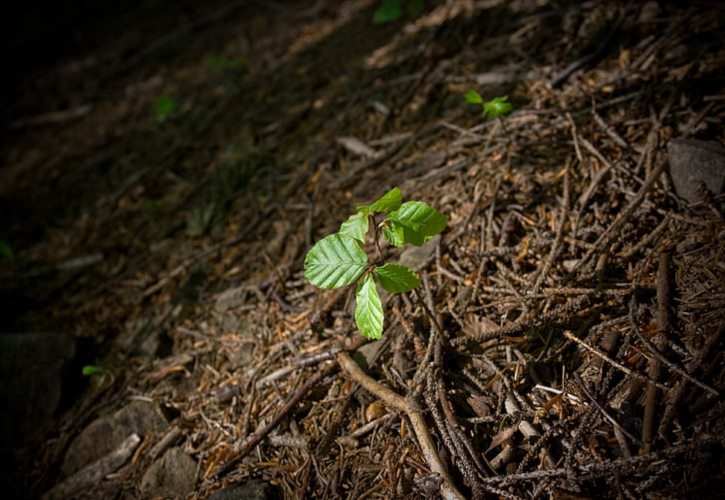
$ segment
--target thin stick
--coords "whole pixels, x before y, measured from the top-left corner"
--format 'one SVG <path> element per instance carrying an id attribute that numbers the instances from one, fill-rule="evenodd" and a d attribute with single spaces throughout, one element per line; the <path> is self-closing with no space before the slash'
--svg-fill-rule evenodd
<path id="1" fill-rule="evenodd" d="M 606 245 L 614 233 L 618 231 L 625 224 L 629 218 L 644 200 L 645 197 L 652 188 L 668 164 L 663 161 L 655 168 L 647 178 L 635 196 L 614 221 L 595 242 L 593 247 L 582 257 L 571 272 L 572 275 L 581 269 L 598 250 Z"/>
<path id="2" fill-rule="evenodd" d="M 256 431 L 254 435 L 224 464 L 217 469 L 213 476 L 218 478 L 226 474 L 261 442 L 273 429 L 277 427 L 282 420 L 307 393 L 313 387 L 320 382 L 321 379 L 331 371 L 329 370 L 319 370 L 306 382 L 293 393 L 279 410 L 268 424 Z"/>
<path id="3" fill-rule="evenodd" d="M 574 377 L 579 388 L 587 397 L 602 414 L 612 425 L 636 444 L 641 444 L 641 442 L 618 423 L 611 415 L 593 396 L 586 387 L 578 373 L 574 372 Z"/>
<path id="4" fill-rule="evenodd" d="M 671 256 L 669 252 L 662 252 L 660 256 L 656 281 L 657 287 L 657 319 L 658 329 L 655 342 L 659 349 L 663 348 L 666 341 L 666 333 L 669 329 L 669 317 L 668 310 L 670 295 L 669 275 L 671 262 Z M 657 389 L 652 383 L 648 383 L 645 396 L 645 405 L 642 430 L 643 452 L 648 454 L 651 450 L 654 437 L 654 421 L 657 402 Z M 656 380 L 660 377 L 661 365 L 657 357 L 650 358 L 648 373 L 651 379 Z"/>
<path id="5" fill-rule="evenodd" d="M 532 293 L 538 293 L 543 282 L 546 278 L 550 269 L 557 257 L 560 251 L 563 238 L 563 230 L 566 222 L 570 200 L 569 173 L 569 166 L 565 167 L 563 183 L 563 198 L 560 216 L 557 226 L 555 240 L 547 257 L 540 269 L 533 288 Z"/>
<path id="6" fill-rule="evenodd" d="M 654 345 L 641 334 L 635 330 L 635 334 L 649 350 L 654 358 L 666 366 L 671 370 L 695 385 L 696 385 L 716 397 L 720 397 L 720 392 L 709 385 L 697 379 L 675 364 L 663 356 Z"/>
<path id="7" fill-rule="evenodd" d="M 652 382 L 659 388 L 665 390 L 669 388 L 665 385 L 652 380 L 648 377 L 630 369 L 611 358 L 599 350 L 587 344 L 587 343 L 573 335 L 570 331 L 564 331 L 563 334 L 566 338 L 575 342 L 610 364 L 627 374 L 643 382 Z"/>

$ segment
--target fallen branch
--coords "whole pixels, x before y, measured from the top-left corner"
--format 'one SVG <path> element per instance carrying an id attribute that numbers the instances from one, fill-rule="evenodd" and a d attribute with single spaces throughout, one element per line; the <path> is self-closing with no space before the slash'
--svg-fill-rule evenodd
<path id="1" fill-rule="evenodd" d="M 466 497 L 459 492 L 441 459 L 438 453 L 424 418 L 420 411 L 411 407 L 403 397 L 368 376 L 347 353 L 339 353 L 336 358 L 344 372 L 353 380 L 380 399 L 387 405 L 407 414 L 423 455 L 431 471 L 440 475 L 443 480 L 441 484 L 441 494 L 446 499 L 462 500 Z"/>

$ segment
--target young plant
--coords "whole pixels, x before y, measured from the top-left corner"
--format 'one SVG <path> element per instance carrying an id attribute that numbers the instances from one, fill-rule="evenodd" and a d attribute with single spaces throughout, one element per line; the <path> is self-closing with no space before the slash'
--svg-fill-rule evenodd
<path id="1" fill-rule="evenodd" d="M 511 113 L 513 109 L 513 107 L 509 101 L 507 96 L 501 96 L 495 97 L 489 101 L 484 101 L 481 95 L 474 90 L 469 90 L 464 96 L 466 101 L 472 104 L 476 104 L 481 106 L 483 116 L 487 118 L 500 118 Z"/>
<path id="2" fill-rule="evenodd" d="M 403 202 L 400 189 L 394 188 L 372 204 L 358 206 L 355 213 L 342 223 L 338 232 L 328 235 L 316 243 L 305 256 L 304 275 L 313 284 L 322 288 L 338 288 L 356 283 L 355 321 L 362 334 L 371 339 L 380 339 L 383 331 L 384 316 L 381 300 L 377 290 L 377 283 L 388 293 L 398 293 L 410 291 L 419 285 L 420 279 L 414 271 L 404 265 L 375 262 L 370 264 L 365 250 L 366 236 L 373 225 L 373 237 L 379 260 L 383 258 L 378 243 L 379 230 L 389 244 L 399 247 L 409 244 L 420 246 L 447 227 L 447 218 L 432 207 L 421 201 Z M 375 217 L 379 214 L 386 214 L 381 222 L 375 226 Z"/>
<path id="3" fill-rule="evenodd" d="M 0 239 L 0 259 L 12 259 L 14 256 L 14 252 L 9 242 L 1 238 Z"/>
<path id="4" fill-rule="evenodd" d="M 244 70 L 246 66 L 246 60 L 239 58 L 228 58 L 222 54 L 215 54 L 208 59 L 208 63 L 211 68 L 221 71 L 226 71 L 232 73 L 238 73 Z"/>
<path id="5" fill-rule="evenodd" d="M 425 7 L 425 0 L 383 0 L 378 10 L 374 13 L 373 20 L 373 24 L 383 24 L 396 21 L 402 17 L 404 6 L 410 18 L 415 19 L 422 13 Z"/>
<path id="6" fill-rule="evenodd" d="M 174 98 L 167 94 L 161 94 L 156 100 L 154 104 L 154 111 L 157 121 L 161 122 L 176 111 L 179 107 L 179 103 Z"/>

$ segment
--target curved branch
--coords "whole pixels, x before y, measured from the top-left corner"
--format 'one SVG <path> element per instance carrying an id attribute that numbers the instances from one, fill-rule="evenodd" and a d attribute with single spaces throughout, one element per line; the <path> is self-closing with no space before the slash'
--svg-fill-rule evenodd
<path id="1" fill-rule="evenodd" d="M 368 376 L 352 358 L 346 353 L 339 353 L 336 358 L 344 372 L 354 381 L 383 401 L 387 405 L 407 414 L 423 455 L 432 472 L 439 474 L 443 480 L 441 484 L 441 494 L 445 499 L 462 500 L 466 497 L 459 492 L 441 459 L 421 412 L 410 407 L 406 399 Z"/>

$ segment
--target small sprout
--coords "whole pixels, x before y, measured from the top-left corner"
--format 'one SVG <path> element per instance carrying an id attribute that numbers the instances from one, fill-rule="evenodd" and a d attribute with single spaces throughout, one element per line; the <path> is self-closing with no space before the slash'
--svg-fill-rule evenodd
<path id="1" fill-rule="evenodd" d="M 403 15 L 403 7 L 407 12 L 408 16 L 412 19 L 415 19 L 421 15 L 424 10 L 425 6 L 424 0 L 383 0 L 381 5 L 374 14 L 373 19 L 373 24 L 384 24 L 393 22 L 399 20 Z"/>
<path id="2" fill-rule="evenodd" d="M 473 90 L 470 90 L 464 94 L 464 97 L 467 102 L 473 104 L 478 104 L 483 105 L 483 101 L 484 102 L 482 97 L 477 91 Z"/>
<path id="3" fill-rule="evenodd" d="M 500 118 L 511 113 L 513 109 L 513 107 L 509 101 L 507 96 L 502 96 L 496 97 L 488 101 L 484 101 L 481 95 L 474 90 L 470 90 L 464 94 L 464 99 L 469 103 L 481 106 L 483 116 L 487 118 Z"/>
<path id="4" fill-rule="evenodd" d="M 156 201 L 147 199 L 142 202 L 141 206 L 141 210 L 145 212 L 151 212 L 155 211 L 158 207 Z"/>
<path id="5" fill-rule="evenodd" d="M 358 206 L 355 213 L 343 222 L 339 231 L 323 238 L 310 249 L 305 258 L 304 275 L 313 284 L 321 288 L 337 288 L 357 283 L 356 294 L 355 322 L 362 334 L 371 339 L 380 339 L 383 331 L 384 315 L 382 304 L 377 288 L 377 283 L 388 293 L 400 293 L 412 290 L 420 284 L 420 279 L 414 271 L 403 265 L 388 263 L 381 265 L 370 265 L 364 247 L 370 227 L 374 228 L 373 238 L 377 248 L 378 230 L 382 231 L 383 236 L 390 244 L 399 247 L 409 244 L 420 246 L 447 227 L 447 218 L 425 203 L 418 201 L 403 202 L 400 189 L 394 188 L 372 204 Z M 374 217 L 381 213 L 387 214 L 376 227 Z"/>
<path id="6" fill-rule="evenodd" d="M 92 377 L 92 383 L 96 388 L 101 389 L 109 386 L 113 383 L 115 378 L 112 372 L 109 370 L 96 365 L 86 365 L 82 367 L 82 374 L 87 377 Z"/>
<path id="7" fill-rule="evenodd" d="M 98 366 L 94 365 L 86 365 L 82 367 L 82 374 L 85 376 L 90 376 L 95 374 L 99 374 L 106 373 L 104 369 Z"/>
<path id="8" fill-rule="evenodd" d="M 0 239 L 0 259 L 10 259 L 14 258 L 14 252 L 9 242 L 3 239 Z"/>
<path id="9" fill-rule="evenodd" d="M 222 54 L 215 54 L 209 58 L 208 63 L 211 68 L 222 71 L 235 72 L 241 72 L 246 66 L 246 61 L 241 58 L 228 58 Z"/>
<path id="10" fill-rule="evenodd" d="M 154 109 L 155 115 L 158 121 L 162 121 L 177 110 L 179 106 L 178 102 L 168 94 L 163 94 L 157 98 L 155 102 Z"/>
<path id="11" fill-rule="evenodd" d="M 483 104 L 483 115 L 489 118 L 496 118 L 505 116 L 511 113 L 514 107 L 509 103 L 507 95 L 501 97 L 497 97 Z"/>

